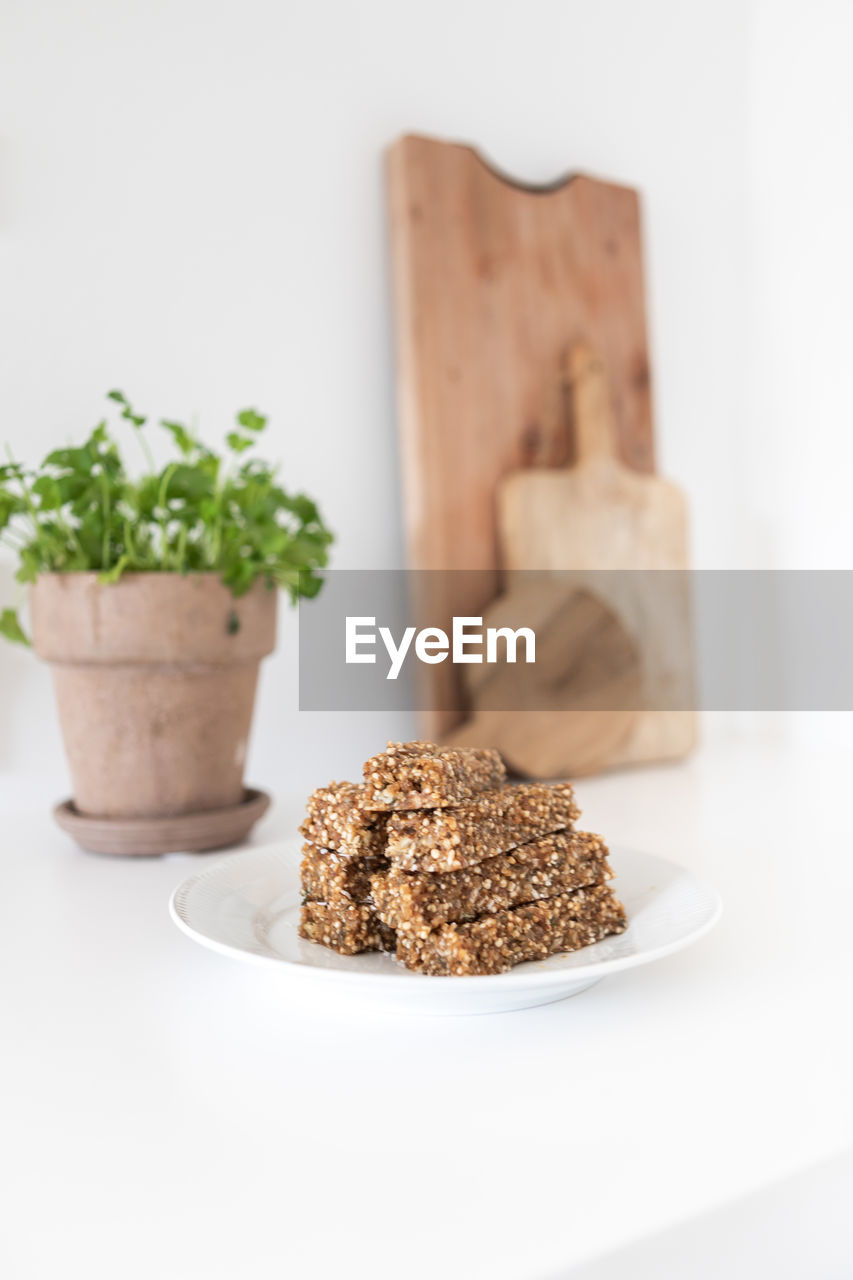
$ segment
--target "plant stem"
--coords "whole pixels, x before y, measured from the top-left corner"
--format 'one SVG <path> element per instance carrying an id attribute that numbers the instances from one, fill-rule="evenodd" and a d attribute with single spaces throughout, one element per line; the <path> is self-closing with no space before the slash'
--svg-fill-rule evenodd
<path id="1" fill-rule="evenodd" d="M 123 527 L 125 546 L 127 553 L 132 561 L 136 561 L 136 554 L 133 542 L 130 523 L 126 517 L 123 522 Z"/>
<path id="2" fill-rule="evenodd" d="M 161 558 L 164 568 L 167 562 L 168 548 L 168 534 L 167 530 L 169 514 L 167 504 L 167 498 L 168 486 L 177 467 L 177 463 L 173 463 L 164 471 L 158 494 L 158 506 L 164 512 L 159 521 L 162 537 Z"/>
<path id="3" fill-rule="evenodd" d="M 109 568 L 110 554 L 110 512 L 109 487 L 106 473 L 102 468 L 100 474 L 102 494 L 102 508 L 104 527 L 102 538 L 102 570 Z"/>
<path id="4" fill-rule="evenodd" d="M 182 524 L 179 534 L 178 542 L 178 546 L 176 554 L 176 570 L 183 572 L 187 537 L 187 526 Z"/>
<path id="5" fill-rule="evenodd" d="M 81 544 L 73 527 L 64 519 L 58 510 L 56 514 L 57 521 L 62 529 L 66 534 L 69 540 L 74 546 L 81 556 L 85 554 Z"/>
<path id="6" fill-rule="evenodd" d="M 132 422 L 133 429 L 138 439 L 151 474 L 156 471 L 156 467 L 152 453 L 142 429 Z"/>

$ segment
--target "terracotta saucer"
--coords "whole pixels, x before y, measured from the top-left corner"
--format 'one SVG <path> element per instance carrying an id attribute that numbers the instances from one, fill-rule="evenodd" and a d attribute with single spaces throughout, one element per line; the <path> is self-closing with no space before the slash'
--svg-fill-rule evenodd
<path id="1" fill-rule="evenodd" d="M 270 795 L 260 790 L 246 789 L 243 801 L 233 806 L 173 816 L 150 818 L 104 818 L 78 813 L 71 799 L 61 803 L 52 810 L 55 820 L 82 848 L 92 852 L 120 855 L 154 855 L 184 851 L 208 851 L 240 843 L 270 806 Z"/>

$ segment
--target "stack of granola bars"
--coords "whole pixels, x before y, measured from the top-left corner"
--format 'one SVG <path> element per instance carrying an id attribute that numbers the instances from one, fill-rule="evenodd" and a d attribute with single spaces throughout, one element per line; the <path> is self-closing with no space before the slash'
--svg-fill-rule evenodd
<path id="1" fill-rule="evenodd" d="M 625 929 L 625 913 L 606 882 L 612 875 L 602 838 L 574 829 L 579 814 L 570 784 L 505 784 L 505 769 L 497 751 L 440 748 L 428 743 L 389 744 L 386 751 L 365 763 L 363 784 L 333 783 L 312 793 L 301 831 L 306 840 L 302 864 L 301 935 L 347 955 L 373 949 L 392 951 L 411 970 L 434 975 L 474 975 L 500 973 L 520 962 L 578 949 Z"/>

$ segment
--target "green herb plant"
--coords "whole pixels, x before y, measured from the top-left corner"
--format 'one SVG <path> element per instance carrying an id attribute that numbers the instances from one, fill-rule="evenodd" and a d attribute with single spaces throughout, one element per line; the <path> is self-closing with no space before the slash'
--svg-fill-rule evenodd
<path id="1" fill-rule="evenodd" d="M 159 421 L 171 437 L 176 456 L 158 471 L 145 436 L 146 418 L 136 413 L 120 390 L 107 395 L 142 446 L 146 469 L 138 479 L 129 477 L 120 448 L 104 419 L 81 446 L 53 450 L 34 473 L 12 460 L 0 465 L 0 541 L 12 547 L 19 558 L 18 581 L 29 584 L 44 572 L 98 571 L 102 583 L 115 583 L 128 571 L 217 572 L 235 597 L 245 594 L 258 579 L 287 590 L 292 602 L 318 594 L 332 536 L 313 501 L 303 494 L 290 495 L 278 483 L 277 470 L 251 453 L 268 420 L 251 408 L 236 414 L 236 428 L 226 435 L 227 449 L 222 455 L 204 446 L 190 427 L 173 420 Z M 29 643 L 14 608 L 0 610 L 0 633 L 13 642 Z"/>

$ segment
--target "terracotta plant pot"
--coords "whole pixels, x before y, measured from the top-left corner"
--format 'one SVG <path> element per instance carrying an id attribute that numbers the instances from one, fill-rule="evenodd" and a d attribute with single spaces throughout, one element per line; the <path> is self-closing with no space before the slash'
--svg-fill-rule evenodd
<path id="1" fill-rule="evenodd" d="M 37 580 L 30 599 L 35 653 L 51 666 L 63 737 L 70 766 L 77 814 L 110 819 L 149 819 L 198 814 L 241 804 L 244 799 L 243 774 L 260 660 L 275 647 L 277 594 L 258 582 L 248 594 L 236 600 L 213 573 L 187 575 L 157 572 L 128 574 L 115 585 L 100 585 L 95 573 L 45 574 Z"/>

